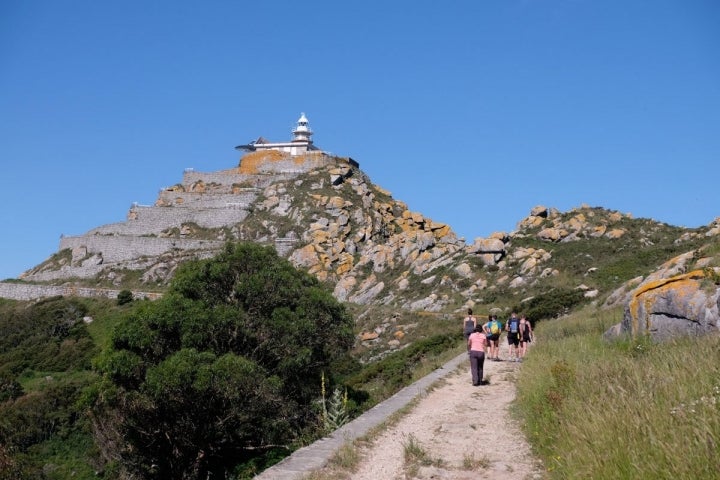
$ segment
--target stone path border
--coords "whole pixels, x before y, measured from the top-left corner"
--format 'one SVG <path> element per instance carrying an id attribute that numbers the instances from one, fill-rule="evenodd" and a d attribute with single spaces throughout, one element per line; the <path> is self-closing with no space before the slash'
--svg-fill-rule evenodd
<path id="1" fill-rule="evenodd" d="M 288 457 L 254 477 L 255 480 L 298 480 L 313 471 L 321 468 L 326 465 L 331 457 L 346 443 L 354 440 L 366 434 L 373 428 L 385 421 L 393 414 L 407 405 L 418 396 L 425 394 L 435 382 L 456 370 L 460 364 L 467 361 L 467 353 L 462 353 L 431 373 L 401 390 L 391 397 L 372 408 L 330 435 L 296 451 Z"/>

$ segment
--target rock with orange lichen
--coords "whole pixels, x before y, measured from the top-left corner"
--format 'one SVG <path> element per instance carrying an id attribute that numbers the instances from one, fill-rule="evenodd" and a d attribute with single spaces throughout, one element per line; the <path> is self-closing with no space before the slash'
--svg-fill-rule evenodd
<path id="1" fill-rule="evenodd" d="M 239 173 L 246 174 L 255 174 L 259 172 L 259 167 L 266 164 L 280 161 L 285 159 L 290 158 L 290 154 L 275 150 L 263 150 L 261 151 L 251 152 L 242 157 L 239 167 Z"/>
<path id="2" fill-rule="evenodd" d="M 537 233 L 537 238 L 546 241 L 557 242 L 568 236 L 570 234 L 567 230 L 560 228 L 546 228 Z"/>
<path id="3" fill-rule="evenodd" d="M 692 271 L 667 278 L 657 279 L 644 282 L 633 291 L 630 299 L 626 306 L 622 322 L 607 331 L 604 337 L 611 338 L 623 335 L 637 336 L 648 335 L 654 340 L 666 340 L 674 337 L 688 335 L 693 336 L 717 333 L 720 326 L 720 288 L 716 283 L 720 269 L 705 269 Z"/>

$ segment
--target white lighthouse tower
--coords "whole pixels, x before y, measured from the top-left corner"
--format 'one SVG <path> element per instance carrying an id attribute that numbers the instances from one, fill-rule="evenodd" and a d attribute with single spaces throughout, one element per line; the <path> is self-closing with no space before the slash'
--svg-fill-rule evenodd
<path id="1" fill-rule="evenodd" d="M 288 153 L 292 155 L 301 155 L 311 151 L 319 151 L 318 147 L 314 146 L 311 138 L 313 133 L 309 126 L 308 120 L 303 112 L 297 122 L 296 126 L 292 131 L 293 136 L 291 141 L 278 143 L 269 141 L 262 137 L 247 144 L 234 147 L 238 150 L 250 151 L 276 150 Z"/>
<path id="2" fill-rule="evenodd" d="M 310 128 L 306 117 L 304 113 L 301 113 L 301 115 L 297 122 L 297 125 L 293 131 L 293 142 L 303 142 L 308 144 L 312 144 L 311 137 L 313 133 Z"/>

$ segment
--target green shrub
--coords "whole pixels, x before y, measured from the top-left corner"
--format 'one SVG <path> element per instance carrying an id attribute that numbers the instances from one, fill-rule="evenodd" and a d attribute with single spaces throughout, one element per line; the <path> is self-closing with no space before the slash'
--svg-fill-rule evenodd
<path id="1" fill-rule="evenodd" d="M 521 306 L 514 306 L 514 311 L 522 312 L 533 322 L 557 317 L 569 313 L 570 310 L 580 304 L 584 300 L 583 291 L 575 289 L 565 289 L 557 288 L 545 293 L 539 294 Z"/>
<path id="2" fill-rule="evenodd" d="M 460 332 L 456 335 L 446 334 L 437 335 L 416 341 L 404 349 L 390 354 L 383 359 L 369 365 L 360 372 L 347 380 L 347 384 L 354 388 L 362 390 L 372 390 L 371 396 L 375 402 L 382 400 L 399 389 L 409 384 L 416 377 L 420 365 L 426 362 L 432 362 L 443 354 L 457 347 L 463 341 Z M 433 364 L 435 368 L 441 365 Z"/>
<path id="3" fill-rule="evenodd" d="M 10 304 L 0 313 L 3 320 L 0 324 L 0 373 L 14 378 L 24 370 L 63 371 L 68 369 L 89 367 L 90 359 L 96 350 L 83 321 L 88 309 L 80 300 L 52 297 L 26 307 L 19 304 Z"/>
<path id="4" fill-rule="evenodd" d="M 118 293 L 117 298 L 117 305 L 119 306 L 124 305 L 133 301 L 133 294 L 130 290 L 124 289 Z"/>

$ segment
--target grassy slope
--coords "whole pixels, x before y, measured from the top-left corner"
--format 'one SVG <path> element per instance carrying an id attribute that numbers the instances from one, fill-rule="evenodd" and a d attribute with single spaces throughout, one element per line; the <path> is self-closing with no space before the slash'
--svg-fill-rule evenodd
<path id="1" fill-rule="evenodd" d="M 686 339 L 666 344 L 653 344 L 641 341 L 628 341 L 609 344 L 601 340 L 602 331 L 620 319 L 621 312 L 586 309 L 566 318 L 543 323 L 536 328 L 537 340 L 519 375 L 516 411 L 535 450 L 545 462 L 550 478 L 637 479 L 689 479 L 716 478 L 720 469 L 720 336 Z"/>

